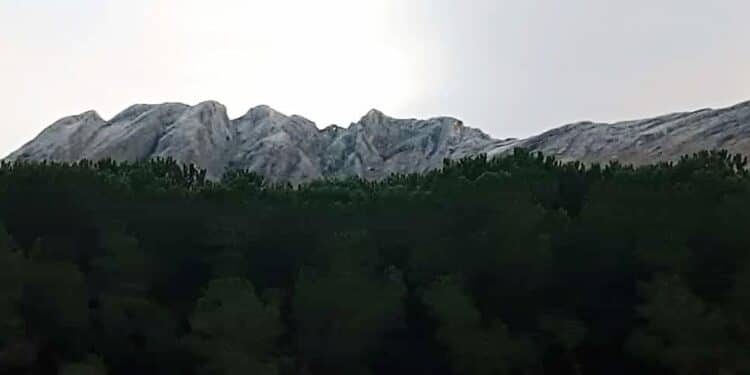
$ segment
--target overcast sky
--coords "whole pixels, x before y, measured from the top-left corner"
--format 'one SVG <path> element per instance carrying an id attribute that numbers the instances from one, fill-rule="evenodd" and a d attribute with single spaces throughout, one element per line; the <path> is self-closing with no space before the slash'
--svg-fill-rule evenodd
<path id="1" fill-rule="evenodd" d="M 238 117 L 254 105 L 267 104 L 283 112 L 308 117 L 322 127 L 334 123 L 346 126 L 374 107 L 396 117 L 429 117 L 450 114 L 499 138 L 528 136 L 576 120 L 615 121 L 684 110 L 725 106 L 750 99 L 750 0 L 379 0 L 0 0 L 0 154 L 6 155 L 60 117 L 94 109 L 107 119 L 131 104 L 176 101 L 192 104 L 213 98 L 228 106 L 230 117 Z"/>

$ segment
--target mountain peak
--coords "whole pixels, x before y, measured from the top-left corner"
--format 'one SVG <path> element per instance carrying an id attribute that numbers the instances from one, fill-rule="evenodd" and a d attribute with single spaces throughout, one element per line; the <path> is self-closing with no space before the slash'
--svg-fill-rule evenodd
<path id="1" fill-rule="evenodd" d="M 50 130 L 62 128 L 66 128 L 74 125 L 77 126 L 81 124 L 89 124 L 104 123 L 104 121 L 101 117 L 96 111 L 92 110 L 88 110 L 79 114 L 70 116 L 64 117 L 56 121 L 45 130 Z"/>
<path id="2" fill-rule="evenodd" d="M 195 107 L 204 108 L 204 107 L 213 108 L 225 108 L 225 106 L 217 101 L 213 100 L 206 100 L 195 105 Z"/>
<path id="3" fill-rule="evenodd" d="M 226 116 L 227 111 L 224 105 L 216 101 L 205 101 L 197 104 L 189 109 L 189 113 L 201 116 L 211 116 L 217 114 L 220 116 Z"/>
<path id="4" fill-rule="evenodd" d="M 84 120 L 93 121 L 104 121 L 97 111 L 93 110 L 89 110 L 77 115 L 72 117 L 79 118 Z"/>
<path id="5" fill-rule="evenodd" d="M 241 118 L 257 118 L 255 119 L 263 118 L 279 116 L 287 117 L 284 114 L 265 104 L 261 104 L 253 107 L 248 110 Z"/>
<path id="6" fill-rule="evenodd" d="M 363 119 L 369 119 L 380 118 L 389 117 L 386 115 L 381 111 L 374 108 L 370 110 L 363 116 Z"/>

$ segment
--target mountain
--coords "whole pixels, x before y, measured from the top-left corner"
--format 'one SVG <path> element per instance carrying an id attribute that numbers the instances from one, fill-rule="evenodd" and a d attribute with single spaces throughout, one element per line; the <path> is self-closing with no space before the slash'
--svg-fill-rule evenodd
<path id="1" fill-rule="evenodd" d="M 439 167 L 444 158 L 458 158 L 492 150 L 508 142 L 495 140 L 478 130 L 466 127 L 458 120 L 446 117 L 423 120 L 391 118 L 374 109 L 348 128 L 332 126 L 320 130 L 312 121 L 299 116 L 287 116 L 267 106 L 254 107 L 241 117 L 230 121 L 223 105 L 209 100 L 192 107 L 182 104 L 134 105 L 106 121 L 93 111 L 61 119 L 47 128 L 33 140 L 8 156 L 6 160 L 46 160 L 67 161 L 108 158 L 131 161 L 156 157 L 171 157 L 181 162 L 195 164 L 207 169 L 209 177 L 218 178 L 225 170 L 250 169 L 274 180 L 298 182 L 323 177 L 361 176 L 368 178 L 380 178 L 396 172 L 422 171 Z"/>
<path id="2" fill-rule="evenodd" d="M 637 164 L 678 159 L 682 155 L 706 149 L 725 149 L 750 156 L 750 101 L 723 109 L 672 114 L 643 120 L 606 124 L 583 122 L 563 126 L 530 138 L 498 140 L 453 118 L 439 117 L 425 120 L 392 118 L 374 109 L 346 129 L 334 125 L 320 130 L 312 121 L 298 115 L 288 116 L 267 106 L 254 107 L 237 119 L 229 119 L 225 107 L 218 102 L 208 101 L 194 106 L 176 103 L 133 105 L 106 122 L 94 110 L 64 118 L 49 126 L 34 139 L 8 156 L 5 160 L 45 160 L 68 161 L 108 158 L 131 161 L 159 157 L 171 157 L 183 163 L 193 163 L 206 169 L 210 178 L 219 178 L 226 170 L 249 169 L 276 181 L 300 182 L 323 177 L 359 176 L 374 179 L 398 172 L 418 172 L 440 167 L 444 158 L 456 159 L 482 153 L 494 156 L 510 152 L 515 146 L 556 156 L 563 160 L 578 160 L 586 162 L 605 162 L 611 160 Z"/>
<path id="3" fill-rule="evenodd" d="M 730 107 L 716 110 L 705 109 L 692 112 L 678 113 L 642 120 L 621 122 L 612 124 L 581 122 L 560 127 L 530 138 L 516 142 L 513 147 L 521 147 L 555 156 L 563 160 L 579 160 L 585 162 L 604 162 L 616 160 L 629 164 L 644 164 L 662 161 L 673 161 L 683 155 L 705 150 L 725 149 L 733 153 L 738 153 L 750 156 L 750 101 Z"/>

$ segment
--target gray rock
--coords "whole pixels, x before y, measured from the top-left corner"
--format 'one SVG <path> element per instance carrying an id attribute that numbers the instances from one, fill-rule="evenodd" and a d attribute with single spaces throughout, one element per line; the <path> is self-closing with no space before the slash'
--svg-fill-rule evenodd
<path id="1" fill-rule="evenodd" d="M 732 152 L 750 155 L 750 101 L 725 109 L 673 114 L 644 120 L 607 124 L 584 122 L 567 125 L 530 138 L 498 140 L 453 118 L 441 117 L 425 120 L 392 118 L 374 109 L 346 129 L 334 125 L 320 130 L 312 121 L 296 115 L 288 116 L 267 106 L 254 107 L 241 117 L 230 121 L 223 105 L 208 100 L 193 107 L 177 103 L 131 106 L 107 122 L 91 111 L 59 120 L 40 133 L 36 138 L 8 156 L 6 160 L 45 160 L 68 161 L 109 158 L 132 161 L 158 157 L 170 157 L 182 163 L 193 163 L 206 169 L 209 178 L 218 178 L 227 170 L 245 169 L 257 172 L 274 181 L 304 182 L 315 178 L 357 176 L 370 179 L 379 179 L 393 173 L 420 172 L 440 167 L 444 158 L 455 159 L 483 153 L 493 156 L 506 154 L 517 146 L 555 156 L 563 160 L 579 160 L 585 162 L 605 162 L 611 160 L 639 164 L 677 159 L 682 155 L 706 149 L 727 149 Z"/>
<path id="2" fill-rule="evenodd" d="M 511 146 L 521 147 L 555 156 L 563 160 L 578 160 L 584 162 L 605 162 L 616 160 L 623 163 L 639 165 L 663 161 L 674 161 L 685 155 L 704 150 L 725 149 L 732 153 L 750 155 L 750 101 L 727 108 L 715 110 L 705 109 L 693 112 L 672 114 L 644 120 L 622 122 L 611 124 L 584 122 L 567 125 L 524 140 L 518 141 Z M 489 154 L 495 155 L 509 151 L 500 147 Z"/>

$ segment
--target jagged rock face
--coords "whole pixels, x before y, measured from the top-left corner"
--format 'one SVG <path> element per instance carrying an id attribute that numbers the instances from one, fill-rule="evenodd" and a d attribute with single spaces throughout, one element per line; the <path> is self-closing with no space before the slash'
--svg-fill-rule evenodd
<path id="1" fill-rule="evenodd" d="M 134 105 L 107 122 L 92 111 L 58 120 L 33 140 L 8 156 L 6 160 L 47 160 L 68 161 L 109 158 L 132 161 L 158 157 L 171 157 L 183 163 L 193 163 L 207 170 L 209 177 L 218 178 L 228 170 L 245 169 L 257 172 L 274 181 L 302 182 L 318 178 L 355 176 L 376 179 L 395 173 L 419 172 L 440 167 L 445 158 L 455 159 L 485 153 L 492 156 L 506 154 L 517 146 L 567 159 L 588 162 L 605 162 L 612 160 L 636 164 L 674 160 L 685 154 L 707 149 L 725 149 L 750 156 L 750 102 L 719 110 L 706 110 L 668 115 L 645 120 L 608 124 L 584 122 L 567 125 L 527 139 L 495 140 L 477 129 L 464 126 L 461 121 L 446 116 L 425 120 L 391 118 L 374 109 L 347 128 L 331 126 L 321 130 L 311 121 L 299 116 L 287 116 L 267 106 L 254 107 L 240 118 L 229 120 L 224 105 L 209 101 L 192 107 L 182 104 Z"/>
<path id="2" fill-rule="evenodd" d="M 180 162 L 199 165 L 207 170 L 208 175 L 214 177 L 220 177 L 224 170 L 226 162 L 225 152 L 233 141 L 232 125 L 228 117 L 224 106 L 215 102 L 204 102 L 184 111 L 178 119 L 166 127 L 156 141 L 154 151 L 146 157 L 171 157 Z"/>
<path id="3" fill-rule="evenodd" d="M 108 157 L 118 160 L 137 160 L 146 158 L 152 155 L 157 147 L 159 140 L 168 127 L 176 123 L 190 107 L 180 104 L 165 104 L 160 106 L 152 105 L 135 105 L 122 112 L 106 123 L 97 130 L 94 138 L 84 143 L 78 143 L 73 140 L 67 140 L 68 146 L 74 146 L 84 151 L 77 155 L 76 159 L 89 159 L 94 160 Z M 60 143 L 65 144 L 66 140 L 61 139 Z"/>
<path id="4" fill-rule="evenodd" d="M 208 177 L 219 178 L 225 171 L 239 169 L 255 171 L 274 181 L 302 182 L 318 178 L 356 176 L 379 179 L 392 173 L 422 171 L 439 167 L 444 158 L 456 158 L 489 151 L 505 143 L 493 139 L 478 130 L 465 127 L 456 119 L 444 117 L 427 120 L 393 119 L 374 109 L 347 129 L 333 126 L 321 130 L 311 121 L 299 116 L 287 116 L 265 105 L 252 108 L 242 117 L 232 120 L 228 119 L 225 107 L 218 103 L 208 101 L 192 107 L 183 104 L 135 105 L 125 110 L 109 121 L 104 121 L 94 111 L 65 118 L 50 126 L 34 139 L 9 156 L 5 160 L 47 160 L 68 161 L 109 158 L 122 161 L 134 161 L 157 157 L 170 157 L 183 163 L 192 163 L 207 169 Z"/>
<path id="5" fill-rule="evenodd" d="M 461 121 L 452 118 L 444 117 L 427 120 L 411 120 L 393 119 L 376 110 L 372 110 L 359 121 L 337 135 L 332 143 L 323 154 L 326 159 L 322 164 L 325 171 L 342 171 L 368 178 L 377 178 L 394 173 L 419 172 L 440 167 L 445 158 L 453 159 L 489 151 L 503 144 L 478 130 L 464 127 Z M 335 163 L 344 162 L 343 168 Z"/>
<path id="6" fill-rule="evenodd" d="M 254 171 L 274 180 L 287 181 L 303 181 L 323 177 L 318 162 L 319 157 L 321 136 L 320 132 L 314 123 L 304 118 L 297 116 L 290 117 L 278 112 L 267 106 L 260 106 L 251 109 L 243 116 L 233 121 L 233 130 L 236 140 L 228 150 L 228 163 L 225 169 L 246 169 Z"/>

